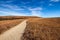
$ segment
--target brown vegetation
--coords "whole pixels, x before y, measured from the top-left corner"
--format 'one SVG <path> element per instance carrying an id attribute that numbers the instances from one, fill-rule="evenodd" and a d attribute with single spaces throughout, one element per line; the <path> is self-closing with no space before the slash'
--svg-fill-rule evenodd
<path id="1" fill-rule="evenodd" d="M 40 17 L 32 16 L 0 16 L 0 34 L 4 32 L 12 27 L 13 27 L 18 24 L 22 21 L 29 18 L 38 18 Z"/>
<path id="2" fill-rule="evenodd" d="M 3 21 L 0 21 L 0 33 L 3 33 L 5 31 L 18 24 L 22 21 L 24 20 L 22 19 L 28 19 L 27 24 L 27 26 L 24 33 L 23 32 L 22 40 L 60 40 L 60 18 L 47 18 L 33 17 L 29 17 L 25 16 L 27 17 L 17 16 L 14 16 L 10 17 L 0 17 L 0 19 Z M 8 20 L 7 21 L 7 19 L 8 19 Z M 13 19 L 14 19 L 14 20 L 13 21 Z"/>
<path id="3" fill-rule="evenodd" d="M 0 34 L 11 28 L 15 26 L 24 20 L 25 19 L 18 19 L 14 20 L 6 20 L 0 21 Z"/>
<path id="4" fill-rule="evenodd" d="M 12 20 L 19 19 L 23 19 L 34 18 L 39 18 L 41 17 L 33 16 L 0 16 L 0 20 Z"/>
<path id="5" fill-rule="evenodd" d="M 27 23 L 27 26 L 24 33 L 22 37 L 22 40 L 60 40 L 60 18 L 35 18 L 37 19 L 33 18 L 35 19 L 29 19 Z"/>

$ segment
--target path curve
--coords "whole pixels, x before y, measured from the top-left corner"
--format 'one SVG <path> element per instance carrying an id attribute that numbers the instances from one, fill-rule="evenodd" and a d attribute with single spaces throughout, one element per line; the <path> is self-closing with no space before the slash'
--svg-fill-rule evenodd
<path id="1" fill-rule="evenodd" d="M 23 22 L 17 25 L 4 33 L 0 35 L 0 40 L 21 40 L 21 36 L 23 35 L 24 31 L 24 30 L 26 27 L 26 21 L 28 20 L 24 20 Z"/>

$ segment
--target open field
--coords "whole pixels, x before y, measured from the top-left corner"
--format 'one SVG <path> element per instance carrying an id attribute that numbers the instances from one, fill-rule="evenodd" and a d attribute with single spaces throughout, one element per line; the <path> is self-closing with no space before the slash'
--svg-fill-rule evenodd
<path id="1" fill-rule="evenodd" d="M 28 20 L 24 20 L 24 21 L 20 23 L 12 28 L 8 30 L 7 31 L 0 35 L 0 40 L 21 40 L 21 36 L 22 36 L 26 27 L 26 21 Z"/>
<path id="2" fill-rule="evenodd" d="M 34 18 L 39 18 L 41 17 L 33 16 L 0 16 L 0 20 L 12 20 L 19 19 L 23 19 Z"/>
<path id="3" fill-rule="evenodd" d="M 15 26 L 24 20 L 25 19 L 18 19 L 14 20 L 6 20 L 0 21 L 0 34 L 11 28 Z"/>
<path id="4" fill-rule="evenodd" d="M 23 39 L 21 40 L 60 40 L 60 18 L 46 18 L 32 17 L 24 18 L 26 17 L 22 18 L 18 18 L 18 19 L 13 18 L 15 19 L 9 19 L 7 18 L 6 20 L 6 17 L 4 21 L 4 19 L 0 21 L 1 26 L 0 27 L 1 32 L 0 33 L 2 33 L 6 30 L 11 29 L 9 28 L 13 27 L 17 25 L 24 20 L 27 20 L 26 27 L 23 34 L 21 38 Z M 8 19 L 8 20 L 7 21 L 7 19 Z M 23 28 L 23 25 L 22 26 Z M 20 30 L 19 29 L 19 31 L 20 31 Z M 12 33 L 12 35 L 13 35 L 13 34 Z"/>
<path id="5" fill-rule="evenodd" d="M 33 18 L 38 18 L 40 17 L 32 16 L 34 17 L 30 16 L 0 16 L 0 34 L 11 28 L 15 26 L 21 22 L 26 19 Z"/>
<path id="6" fill-rule="evenodd" d="M 22 37 L 22 40 L 60 40 L 60 18 L 36 18 L 38 19 L 33 18 L 35 19 L 30 19 L 27 21 L 27 25 L 24 33 Z"/>

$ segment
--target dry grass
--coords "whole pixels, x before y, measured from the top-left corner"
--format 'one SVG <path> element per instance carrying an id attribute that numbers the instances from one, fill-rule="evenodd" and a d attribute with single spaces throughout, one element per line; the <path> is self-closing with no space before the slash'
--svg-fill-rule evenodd
<path id="1" fill-rule="evenodd" d="M 24 33 L 23 33 L 22 40 L 60 40 L 60 18 L 39 18 L 39 17 L 28 17 L 29 18 L 27 22 L 27 26 Z M 6 21 L 6 17 L 4 21 L 0 21 L 0 33 L 2 33 L 7 30 L 14 26 L 20 23 L 22 21 L 20 19 L 27 19 L 27 17 L 22 17 L 22 16 L 21 17 L 12 17 L 12 18 L 8 17 L 7 19 L 9 20 Z M 12 20 L 13 18 L 14 20 Z M 22 17 L 22 18 L 21 17 Z M 2 18 L 3 19 L 3 18 Z"/>
<path id="2" fill-rule="evenodd" d="M 12 20 L 19 19 L 23 19 L 34 18 L 39 18 L 41 17 L 33 16 L 0 16 L 0 20 Z"/>
<path id="3" fill-rule="evenodd" d="M 18 24 L 22 21 L 29 18 L 38 18 L 40 17 L 32 16 L 0 16 L 0 34 L 4 32 L 14 26 Z"/>
<path id="4" fill-rule="evenodd" d="M 6 20 L 0 21 L 0 34 L 11 28 L 15 26 L 24 20 L 25 19 L 18 19 L 14 20 Z"/>
<path id="5" fill-rule="evenodd" d="M 39 18 L 35 19 L 36 18 L 32 19 L 29 19 L 28 23 L 27 21 L 27 26 L 24 33 L 22 37 L 22 40 L 60 40 L 60 18 Z"/>

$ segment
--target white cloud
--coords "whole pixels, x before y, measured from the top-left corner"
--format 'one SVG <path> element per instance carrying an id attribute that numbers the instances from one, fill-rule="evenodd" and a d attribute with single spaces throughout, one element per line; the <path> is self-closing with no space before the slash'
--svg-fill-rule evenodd
<path id="1" fill-rule="evenodd" d="M 3 7 L 7 7 L 7 9 L 2 9 L 5 11 L 0 11 L 0 13 L 2 13 L 8 15 L 15 15 L 19 16 L 17 15 L 22 16 L 28 16 L 29 13 L 20 12 L 26 10 L 22 8 L 21 8 L 18 6 L 14 5 L 10 5 L 6 4 L 7 5 L 3 4 L 2 5 Z M 12 9 L 14 11 L 11 11 Z M 9 10 L 10 8 L 11 10 Z M 8 10 L 8 8 L 9 8 L 9 9 Z"/>
<path id="2" fill-rule="evenodd" d="M 5 4 L 1 4 L 1 6 L 6 7 L 13 10 L 25 10 L 16 5 L 11 5 Z"/>
<path id="3" fill-rule="evenodd" d="M 54 5 L 50 3 L 49 6 L 54 6 Z"/>
<path id="4" fill-rule="evenodd" d="M 36 8 L 29 8 L 30 10 L 35 11 L 40 11 L 44 9 L 42 7 L 38 7 Z"/>
<path id="5" fill-rule="evenodd" d="M 59 2 L 60 0 L 51 0 L 49 1 L 55 2 Z"/>
<path id="6" fill-rule="evenodd" d="M 41 16 L 42 12 L 38 11 L 31 11 L 33 17 L 34 16 Z"/>
<path id="7" fill-rule="evenodd" d="M 33 8 L 29 8 L 25 6 L 22 6 L 29 10 L 31 15 L 28 14 L 30 13 L 20 13 L 14 12 L 19 10 L 19 11 L 23 10 L 22 11 L 26 9 L 23 9 L 18 6 L 14 5 L 10 5 L 6 4 L 7 5 L 3 4 L 1 5 L 10 9 L 14 10 L 16 11 L 13 12 L 9 11 L 11 12 L 6 11 L 8 12 L 4 11 L 0 11 L 0 13 L 3 13 L 9 15 L 16 15 L 27 16 L 41 16 L 42 12 L 40 12 L 44 9 L 41 7 Z"/>
<path id="8" fill-rule="evenodd" d="M 30 11 L 30 15 L 29 14 L 29 13 L 23 13 L 12 11 L 0 11 L 0 16 L 3 12 L 3 14 L 8 15 L 12 15 L 19 16 L 41 16 L 42 12 L 40 12 L 44 9 L 42 8 L 28 8 L 29 12 Z"/>
<path id="9" fill-rule="evenodd" d="M 40 7 L 36 7 L 38 8 L 29 8 L 30 12 L 31 10 L 31 15 L 34 16 L 41 16 L 42 12 L 40 12 L 44 9 Z"/>
<path id="10" fill-rule="evenodd" d="M 29 4 L 31 2 L 20 2 L 25 5 L 25 4 Z"/>
<path id="11" fill-rule="evenodd" d="M 2 13 L 6 15 L 10 15 L 19 16 L 26 16 L 26 14 L 14 12 L 9 11 L 11 12 L 5 11 L 0 11 L 1 16 L 2 14 Z"/>
<path id="12" fill-rule="evenodd" d="M 0 1 L 1 4 L 8 4 L 14 1 L 11 0 L 3 1 L 4 0 Z"/>
<path id="13" fill-rule="evenodd" d="M 4 2 L 6 3 L 10 3 L 14 1 L 10 0 L 8 1 Z"/>

